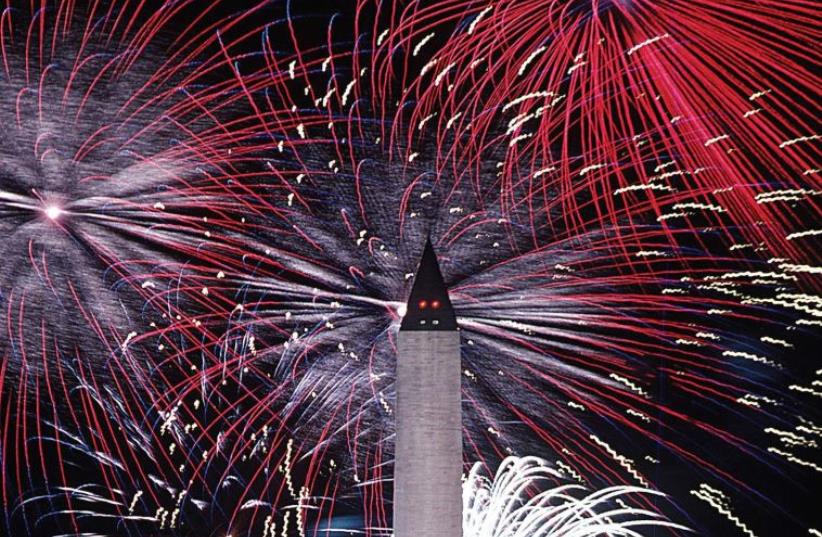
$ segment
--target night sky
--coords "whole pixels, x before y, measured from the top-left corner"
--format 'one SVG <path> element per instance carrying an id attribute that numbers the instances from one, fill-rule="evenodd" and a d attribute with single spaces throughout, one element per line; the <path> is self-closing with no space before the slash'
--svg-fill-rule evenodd
<path id="1" fill-rule="evenodd" d="M 397 339 L 400 328 L 459 329 L 462 348 L 463 488 L 465 537 L 542 537 L 572 535 L 822 535 L 819 511 L 822 429 L 819 347 L 822 318 L 820 241 L 818 9 L 805 2 L 443 0 L 439 1 L 7 1 L 0 17 L 0 497 L 0 536 L 391 536 L 395 435 Z"/>

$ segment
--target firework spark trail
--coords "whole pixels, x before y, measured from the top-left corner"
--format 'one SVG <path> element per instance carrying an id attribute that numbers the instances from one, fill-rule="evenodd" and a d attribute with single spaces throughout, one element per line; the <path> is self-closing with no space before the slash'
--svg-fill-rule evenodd
<path id="1" fill-rule="evenodd" d="M 500 158 L 499 183 L 493 185 L 508 195 L 489 194 L 503 213 L 526 199 L 532 211 L 555 206 L 567 215 L 555 233 L 572 235 L 593 225 L 614 226 L 643 206 L 668 223 L 672 217 L 694 227 L 702 225 L 689 211 L 670 210 L 678 203 L 714 204 L 726 215 L 710 214 L 705 217 L 730 235 L 737 226 L 750 242 L 766 244 L 775 256 L 804 258 L 812 249 L 787 242 L 786 237 L 819 215 L 818 204 L 809 198 L 802 199 L 803 209 L 757 203 L 757 195 L 784 188 L 800 190 L 814 184 L 818 145 L 813 142 L 815 109 L 812 104 L 818 82 L 808 67 L 820 59 L 813 52 L 812 8 L 804 2 L 747 4 L 722 2 L 479 2 L 454 0 L 423 7 L 403 15 L 392 32 L 394 39 L 375 54 L 388 54 L 392 46 L 413 46 L 438 27 L 455 27 L 445 46 L 430 53 L 437 67 L 419 76 L 411 64 L 404 65 L 404 100 L 414 103 L 409 122 L 413 125 L 425 122 L 422 135 L 408 128 L 408 138 L 427 135 L 454 142 L 438 164 L 467 181 L 480 178 L 482 163 L 504 143 L 509 149 Z M 534 174 L 550 169 L 551 185 L 562 192 L 557 200 L 546 196 Z M 540 219 L 526 212 L 524 222 L 538 228 Z M 634 193 L 615 200 L 613 193 L 632 188 Z M 490 183 L 475 185 L 481 195 Z M 678 175 L 680 184 L 667 184 Z M 753 106 L 762 111 L 748 115 Z"/>
<path id="2" fill-rule="evenodd" d="M 434 235 L 455 293 L 468 344 L 466 376 L 478 384 L 465 389 L 476 413 L 466 425 L 466 437 L 479 458 L 524 450 L 553 451 L 564 463 L 599 486 L 650 479 L 660 448 L 672 457 L 746 494 L 754 494 L 745 480 L 729 473 L 712 449 L 716 442 L 730 446 L 756 461 L 772 465 L 761 446 L 745 440 L 749 429 L 728 427 L 709 413 L 697 418 L 688 404 L 653 400 L 662 389 L 724 409 L 751 398 L 781 398 L 789 408 L 804 408 L 784 395 L 779 361 L 763 355 L 758 333 L 748 337 L 744 322 L 768 321 L 760 327 L 780 334 L 794 322 L 813 320 L 790 315 L 792 288 L 799 285 L 796 272 L 756 260 L 758 246 L 739 248 L 738 238 L 756 227 L 749 222 L 728 222 L 710 232 L 727 208 L 700 200 L 694 195 L 719 185 L 690 184 L 708 168 L 696 166 L 686 169 L 659 154 L 670 143 L 665 133 L 643 139 L 625 136 L 613 144 L 615 152 L 647 147 L 651 155 L 639 163 L 564 157 L 556 169 L 542 165 L 515 183 L 506 167 L 513 157 L 499 153 L 509 144 L 487 142 L 502 167 L 476 166 L 466 188 L 439 164 L 449 140 L 398 145 L 393 137 L 407 123 L 379 121 L 397 114 L 359 92 L 383 82 L 347 66 L 348 55 L 290 61 L 280 94 L 298 103 L 299 117 L 277 127 L 284 129 L 283 159 L 276 162 L 293 187 L 269 203 L 289 212 L 288 222 L 257 224 L 243 266 L 225 272 L 242 293 L 226 299 L 224 309 L 238 312 L 207 381 L 198 378 L 199 386 L 219 386 L 228 370 L 274 380 L 259 401 L 267 408 L 283 396 L 298 435 L 308 439 L 305 456 L 314 468 L 331 453 L 347 467 L 343 480 L 359 484 L 366 505 L 381 498 L 366 489 L 380 482 L 391 403 L 392 332 L 418 252 L 413 249 L 427 231 Z M 653 168 L 646 184 L 670 196 L 601 207 L 588 194 L 606 172 L 635 173 Z M 630 451 L 642 455 L 641 469 L 592 433 L 611 423 L 634 437 Z M 387 524 L 383 507 L 364 516 L 373 532 Z M 679 226 L 657 210 L 666 204 L 692 222 Z M 432 43 L 427 30 L 407 51 L 416 57 Z M 775 413 L 749 415 L 750 422 L 790 419 Z M 510 184 L 497 199 L 491 192 L 501 175 Z M 711 438 L 704 450 L 693 446 L 688 436 Z M 250 483 L 245 492 L 249 498 L 268 487 Z M 786 312 L 767 311 L 758 306 L 781 303 Z M 544 424 L 546 409 L 562 427 Z M 504 385 L 510 378 L 521 379 L 518 391 Z M 589 181 L 565 190 L 569 178 Z M 663 40 L 645 41 L 632 55 Z M 555 91 L 550 102 L 561 104 L 565 98 Z M 614 199 L 631 191 L 613 188 Z M 577 417 L 580 408 L 595 418 Z M 422 131 L 412 120 L 410 132 Z M 385 44 L 396 38 L 389 30 Z"/>
<path id="3" fill-rule="evenodd" d="M 480 463 L 473 466 L 463 486 L 463 532 L 466 537 L 548 537 L 553 535 L 596 536 L 606 532 L 615 535 L 642 535 L 633 528 L 651 527 L 687 529 L 660 519 L 657 513 L 646 510 L 627 508 L 621 498 L 633 494 L 656 495 L 660 493 L 637 487 L 611 487 L 586 496 L 579 494 L 585 489 L 575 484 L 567 484 L 567 476 L 549 466 L 546 461 L 533 457 L 508 457 L 502 462 L 493 479 L 486 478 Z"/>
<path id="4" fill-rule="evenodd" d="M 803 340 L 820 317 L 806 235 L 780 241 L 816 215 L 814 174 L 785 174 L 789 167 L 815 168 L 803 127 L 805 101 L 771 103 L 779 113 L 736 117 L 688 81 L 714 71 L 681 71 L 654 51 L 667 46 L 692 56 L 679 30 L 649 25 L 641 31 L 624 31 L 615 14 L 636 25 L 648 8 L 608 4 L 590 19 L 576 2 L 563 17 L 548 3 L 548 25 L 529 24 L 546 3 L 449 3 L 379 6 L 358 1 L 354 33 L 341 40 L 332 20 L 323 46 L 305 46 L 300 17 L 287 16 L 280 24 L 242 26 L 264 2 L 212 23 L 206 14 L 188 19 L 175 39 L 166 36 L 192 2 L 164 3 L 142 29 L 115 6 L 103 17 L 73 14 L 70 2 L 56 5 L 54 42 L 85 43 L 82 53 L 56 48 L 71 59 L 96 57 L 95 36 L 122 53 L 71 63 L 124 79 L 124 96 L 96 97 L 95 77 L 82 76 L 70 84 L 82 97 L 62 99 L 66 84 L 41 85 L 74 113 L 50 130 L 71 134 L 79 161 L 102 159 L 74 183 L 52 178 L 61 203 L 29 196 L 28 183 L 42 178 L 15 164 L 21 186 L 0 196 L 2 211 L 41 215 L 38 227 L 82 239 L 88 258 L 72 278 L 100 288 L 92 299 L 76 292 L 71 299 L 97 334 L 89 342 L 69 330 L 59 341 L 83 343 L 64 351 L 39 319 L 57 325 L 55 313 L 22 308 L 13 326 L 52 374 L 16 379 L 20 361 L 4 361 L 3 488 L 7 519 L 69 521 L 62 531 L 81 532 L 90 517 L 78 504 L 91 501 L 95 514 L 137 534 L 144 528 L 272 535 L 290 529 L 310 535 L 334 529 L 338 513 L 356 513 L 356 526 L 369 536 L 390 534 L 394 339 L 425 236 L 432 236 L 459 315 L 465 343 L 466 457 L 492 467 L 509 454 L 548 456 L 592 489 L 650 483 L 682 501 L 699 482 L 720 484 L 747 513 L 753 498 L 775 508 L 761 479 L 731 471 L 722 450 L 733 449 L 767 478 L 814 455 L 812 443 L 774 447 L 774 430 L 814 431 L 813 380 L 795 378 Z M 80 482 L 73 472 L 39 481 L 36 459 L 53 449 L 99 467 Z M 37 32 L 31 40 L 2 40 L 8 73 L 27 73 L 25 51 L 38 49 Z M 776 93 L 750 92 L 755 105 L 807 85 L 802 69 L 784 64 Z M 41 126 L 39 111 L 15 90 L 11 115 Z M 641 496 L 623 501 L 649 518 L 668 510 Z M 786 25 L 801 53 L 803 10 L 796 8 Z M 677 483 L 660 476 L 660 466 L 686 468 L 694 474 Z M 760 46 L 760 37 L 723 23 L 743 44 Z M 17 263 L 19 278 L 38 283 L 33 263 Z M 105 287 L 89 277 L 107 270 L 119 285 Z M 745 158 L 722 152 L 729 140 L 746 147 Z M 53 137 L 27 141 L 41 156 Z M 68 240 L 51 248 L 66 256 L 78 246 Z M 5 13 L 3 28 L 30 28 Z M 64 391 L 67 413 L 48 408 Z M 746 121 L 766 121 L 762 132 L 745 129 Z M 785 144 L 777 158 L 767 151 L 771 142 Z M 779 181 L 761 177 L 758 158 Z M 764 235 L 759 220 L 782 227 Z M 740 416 L 738 425 L 725 422 L 727 412 Z M 104 375 L 90 356 L 109 365 Z M 513 41 L 496 41 L 499 30 Z"/>
<path id="5" fill-rule="evenodd" d="M 195 482 L 184 470 L 203 455 L 176 451 L 157 423 L 168 415 L 156 407 L 167 386 L 191 374 L 190 361 L 165 356 L 183 343 L 191 350 L 216 337 L 209 332 L 212 317 L 207 289 L 182 287 L 180 277 L 187 271 L 210 270 L 225 255 L 237 253 L 236 236 L 253 207 L 243 201 L 269 175 L 258 155 L 274 143 L 260 128 L 261 121 L 247 103 L 244 90 L 258 91 L 265 78 L 225 76 L 238 67 L 231 55 L 264 32 L 263 26 L 251 32 L 245 24 L 267 3 L 250 4 L 226 20 L 220 2 L 200 11 L 193 1 L 78 6 L 73 2 L 7 3 L 0 26 L 3 66 L 0 120 L 4 127 L 0 152 L 0 228 L 5 239 L 0 269 L 3 316 L 1 333 L 3 422 L 2 448 L 4 524 L 7 531 L 34 535 L 55 532 L 110 531 L 124 523 L 135 529 L 151 520 L 174 528 L 187 485 Z M 167 434 L 179 437 L 197 422 L 189 422 Z M 141 500 L 124 501 L 127 491 Z M 87 503 L 100 503 L 96 509 L 83 510 Z"/>
<path id="6" fill-rule="evenodd" d="M 224 310 L 237 312 L 208 380 L 199 386 L 219 386 L 227 370 L 242 371 L 248 384 L 263 378 L 261 404 L 268 408 L 283 396 L 298 437 L 315 439 L 304 444 L 312 469 L 332 453 L 346 467 L 342 479 L 358 486 L 366 504 L 382 501 L 379 492 L 367 490 L 380 482 L 385 453 L 390 454 L 393 335 L 423 237 L 431 232 L 444 263 L 466 340 L 466 394 L 471 406 L 465 432 L 470 451 L 479 459 L 550 450 L 567 466 L 597 486 L 652 481 L 662 451 L 668 464 L 684 465 L 756 498 L 755 486 L 726 469 L 717 445 L 728 446 L 764 468 L 775 463 L 761 443 L 749 441 L 750 424 L 795 420 L 776 410 L 747 414 L 744 426 L 729 426 L 712 411 L 695 413 L 694 400 L 721 411 L 752 401 L 780 399 L 785 406 L 806 415 L 810 406 L 786 395 L 785 382 L 797 356 L 764 346 L 760 335 L 791 333 L 793 323 L 812 322 L 816 310 L 801 310 L 799 273 L 784 264 L 757 259 L 764 246 L 742 246 L 738 239 L 757 226 L 731 221 L 717 227 L 715 218 L 728 212 L 721 204 L 694 201 L 694 193 L 709 188 L 690 184 L 705 168 L 681 169 L 674 160 L 652 157 L 669 143 L 666 137 L 626 138 L 614 144 L 614 151 L 651 147 L 639 170 L 654 169 L 647 188 L 669 196 L 640 202 L 634 199 L 604 208 L 590 198 L 591 181 L 565 188 L 565 180 L 599 181 L 610 170 L 636 174 L 638 165 L 629 161 L 593 165 L 567 155 L 557 167 L 540 167 L 514 182 L 506 168 L 508 143 L 488 142 L 491 164 L 477 164 L 464 184 L 441 165 L 451 147 L 448 137 L 431 142 L 414 121 L 405 122 L 389 103 L 371 100 L 361 89 L 381 85 L 384 75 L 368 78 L 358 66 L 369 61 L 332 52 L 324 57 L 289 64 L 280 94 L 297 103 L 300 117 L 284 125 L 283 157 L 275 163 L 293 187 L 268 203 L 289 212 L 287 222 L 255 224 L 243 265 L 225 272 L 242 293 L 225 298 Z M 614 425 L 626 436 L 633 461 L 600 436 Z M 419 57 L 432 40 L 428 31 L 404 45 L 409 55 Z M 377 533 L 388 521 L 381 506 L 366 516 L 368 529 Z M 663 202 L 692 221 L 679 225 L 657 211 Z M 408 125 L 413 135 L 406 147 L 396 134 Z M 396 35 L 375 31 L 393 51 Z M 632 189 L 624 186 L 608 195 L 618 200 Z M 267 487 L 250 484 L 248 498 Z M 372 55 L 370 71 L 384 73 Z M 711 439 L 698 447 L 689 438 Z M 511 186 L 492 194 L 507 179 Z M 211 288 L 214 278 L 196 283 Z M 755 334 L 745 325 L 760 322 Z M 659 41 L 647 42 L 631 56 Z"/>
<path id="7" fill-rule="evenodd" d="M 701 424 L 693 409 L 669 400 L 686 394 L 719 406 L 779 399 L 777 415 L 749 414 L 752 423 L 793 418 L 781 413 L 788 407 L 801 416 L 816 416 L 811 397 L 782 399 L 788 390 L 813 395 L 813 389 L 790 383 L 791 374 L 807 375 L 800 351 L 775 360 L 781 351 L 755 342 L 775 339 L 758 331 L 795 332 L 800 326 L 818 326 L 818 285 L 813 225 L 819 220 L 816 136 L 813 132 L 818 79 L 810 73 L 817 62 L 808 4 L 778 4 L 602 2 L 468 2 L 454 1 L 399 9 L 374 57 L 389 58 L 401 47 L 415 52 L 416 61 L 384 61 L 380 77 L 400 77 L 400 112 L 392 134 L 415 156 L 435 138 L 437 176 L 453 178 L 443 209 L 466 218 L 452 226 L 438 244 L 455 263 L 443 267 L 457 290 L 474 286 L 482 292 L 461 327 L 481 334 L 467 350 L 469 362 L 509 356 L 530 366 L 514 376 L 492 363 L 484 375 L 468 370 L 468 378 L 491 384 L 485 395 L 470 399 L 481 416 L 489 416 L 490 392 L 511 409 L 511 420 L 528 422 L 554 449 L 574 452 L 565 441 L 576 435 L 553 424 L 575 423 L 569 408 L 592 410 L 583 392 L 610 402 L 592 409 L 628 430 L 636 425 L 612 412 L 614 405 L 647 423 L 653 415 L 664 415 L 666 422 L 684 420 L 770 465 L 777 463 L 763 452 L 769 441 L 712 417 Z M 512 405 L 529 380 L 510 388 L 510 378 L 539 379 L 538 357 L 554 368 L 546 386 L 530 387 L 530 400 L 558 406 L 545 392 L 570 364 L 583 364 L 584 383 L 565 387 L 568 406 L 543 429 L 525 395 Z M 647 428 L 644 434 L 698 466 L 756 498 L 761 487 L 731 477 L 714 454 L 669 444 Z M 642 395 L 655 394 L 652 410 L 594 385 L 607 377 Z M 497 441 L 505 454 L 504 427 L 493 424 L 479 431 L 478 453 Z M 752 328 L 753 319 L 775 320 L 765 304 L 784 309 L 773 326 Z M 466 252 L 481 252 L 487 257 L 479 267 Z M 576 252 L 578 266 L 562 263 L 569 251 Z M 690 444 L 684 424 L 672 435 Z M 483 274 L 497 259 L 503 270 Z M 439 47 L 431 43 L 433 34 L 445 35 Z M 766 366 L 757 373 L 741 360 Z M 604 455 L 586 446 L 585 457 Z M 487 231 L 495 222 L 509 231 Z M 465 199 L 467 189 L 474 189 L 476 200 Z M 603 261 L 592 269 L 582 261 Z M 585 446 L 584 429 L 576 444 Z"/>

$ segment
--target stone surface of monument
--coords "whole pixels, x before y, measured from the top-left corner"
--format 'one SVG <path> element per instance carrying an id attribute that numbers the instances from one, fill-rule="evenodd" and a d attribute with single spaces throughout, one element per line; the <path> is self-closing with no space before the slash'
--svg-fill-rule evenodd
<path id="1" fill-rule="evenodd" d="M 394 476 L 394 537 L 458 537 L 462 535 L 462 508 L 461 487 L 462 463 L 461 384 L 460 336 L 451 304 L 432 247 L 427 243 L 398 338 L 396 437 Z"/>

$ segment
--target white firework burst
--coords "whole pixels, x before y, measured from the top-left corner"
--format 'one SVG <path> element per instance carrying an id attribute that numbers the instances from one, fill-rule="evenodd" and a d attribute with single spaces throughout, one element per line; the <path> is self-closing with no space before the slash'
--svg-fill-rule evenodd
<path id="1" fill-rule="evenodd" d="M 484 475 L 482 463 L 475 463 L 463 486 L 463 533 L 465 537 L 589 537 L 601 535 L 640 537 L 639 529 L 660 527 L 684 530 L 688 528 L 669 521 L 657 512 L 630 506 L 622 497 L 637 495 L 665 496 L 659 492 L 635 486 L 612 486 L 590 493 L 582 485 L 562 482 L 567 480 L 564 474 L 551 467 L 547 461 L 536 457 L 508 457 L 502 462 L 493 479 Z"/>

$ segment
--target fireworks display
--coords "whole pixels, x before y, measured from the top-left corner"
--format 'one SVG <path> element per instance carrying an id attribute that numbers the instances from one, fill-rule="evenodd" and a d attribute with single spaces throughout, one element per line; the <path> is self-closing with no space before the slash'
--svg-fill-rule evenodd
<path id="1" fill-rule="evenodd" d="M 438 1 L 144 1 L 6 0 L 0 19 L 0 354 L 0 491 L 3 535 L 391 536 L 392 504 L 396 339 L 422 249 L 429 237 L 437 253 L 461 330 L 463 363 L 464 529 L 466 537 L 581 535 L 821 535 L 822 523 L 813 502 L 822 469 L 822 366 L 816 356 L 822 322 L 818 105 L 818 6 L 808 2 L 442 0 Z"/>
<path id="2" fill-rule="evenodd" d="M 638 487 L 610 487 L 586 496 L 578 497 L 582 487 L 578 484 L 564 484 L 546 488 L 548 482 L 561 480 L 563 475 L 548 467 L 544 461 L 533 457 L 523 458 L 510 457 L 505 459 L 493 480 L 483 476 L 481 464 L 477 463 L 472 469 L 464 486 L 463 509 L 465 534 L 486 537 L 514 536 L 533 537 L 556 535 L 593 536 L 606 534 L 635 536 L 642 535 L 642 526 L 683 530 L 688 529 L 659 519 L 659 513 L 627 507 L 619 496 L 641 493 L 653 493 Z M 527 494 L 528 487 L 545 488 L 536 494 Z M 617 505 L 610 510 L 603 509 L 610 501 Z"/>

